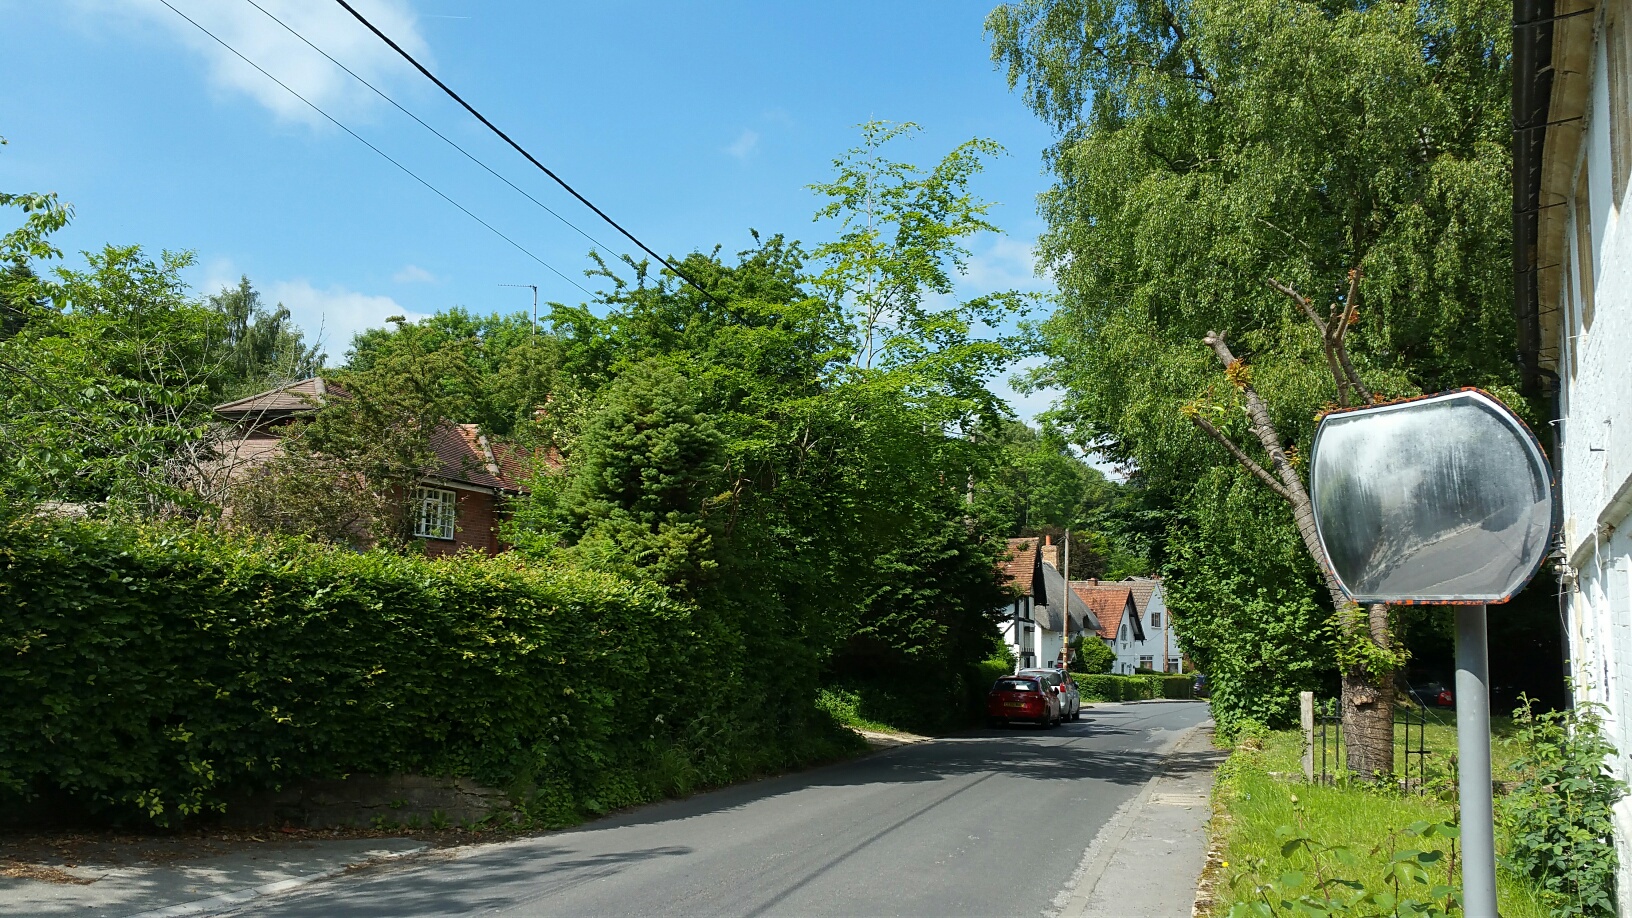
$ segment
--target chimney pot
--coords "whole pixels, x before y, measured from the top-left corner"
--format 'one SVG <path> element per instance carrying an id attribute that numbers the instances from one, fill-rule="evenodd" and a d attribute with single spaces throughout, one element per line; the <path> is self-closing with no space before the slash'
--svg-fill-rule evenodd
<path id="1" fill-rule="evenodd" d="M 1044 546 L 1052 546 L 1052 539 L 1051 535 L 1045 534 L 1045 539 Z"/>

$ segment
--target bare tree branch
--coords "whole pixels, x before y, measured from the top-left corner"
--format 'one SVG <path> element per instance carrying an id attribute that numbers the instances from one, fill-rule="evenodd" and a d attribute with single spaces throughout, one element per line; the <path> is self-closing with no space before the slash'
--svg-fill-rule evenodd
<path id="1" fill-rule="evenodd" d="M 1276 493 L 1289 502 L 1293 501 L 1292 495 L 1271 473 L 1256 462 L 1213 425 L 1198 414 L 1192 413 L 1187 415 L 1195 425 L 1221 445 L 1246 469 L 1257 477 Z"/>

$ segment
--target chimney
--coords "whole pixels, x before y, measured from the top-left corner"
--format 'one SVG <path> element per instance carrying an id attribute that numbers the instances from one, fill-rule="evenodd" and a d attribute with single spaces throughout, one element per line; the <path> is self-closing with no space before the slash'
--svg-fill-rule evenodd
<path id="1" fill-rule="evenodd" d="M 1091 578 L 1090 582 L 1094 586 L 1099 586 L 1099 580 L 1096 576 L 1096 578 Z"/>
<path id="2" fill-rule="evenodd" d="M 1058 570 L 1060 569 L 1060 564 L 1059 547 L 1053 544 L 1051 536 L 1045 535 L 1044 539 L 1044 543 L 1040 550 L 1042 561 Z"/>

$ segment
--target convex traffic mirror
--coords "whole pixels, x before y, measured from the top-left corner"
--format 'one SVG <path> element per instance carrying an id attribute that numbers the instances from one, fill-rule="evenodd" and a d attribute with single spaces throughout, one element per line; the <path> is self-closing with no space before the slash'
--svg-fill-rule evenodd
<path id="1" fill-rule="evenodd" d="M 1486 392 L 1467 389 L 1395 403 L 1335 412 L 1321 420 L 1312 446 L 1310 489 L 1319 536 L 1340 585 L 1356 603 L 1498 603 L 1507 600 L 1531 579 L 1546 556 L 1553 529 L 1554 499 L 1550 467 L 1533 435 L 1518 417 Z"/>

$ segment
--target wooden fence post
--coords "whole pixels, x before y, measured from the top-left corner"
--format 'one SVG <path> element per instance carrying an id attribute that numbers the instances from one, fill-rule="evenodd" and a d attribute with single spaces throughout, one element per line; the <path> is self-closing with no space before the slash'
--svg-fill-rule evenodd
<path id="1" fill-rule="evenodd" d="M 1302 691 L 1300 695 L 1300 721 L 1303 737 L 1302 758 L 1301 756 L 1303 774 L 1306 782 L 1312 782 L 1314 778 L 1313 768 L 1314 708 L 1313 691 Z"/>

